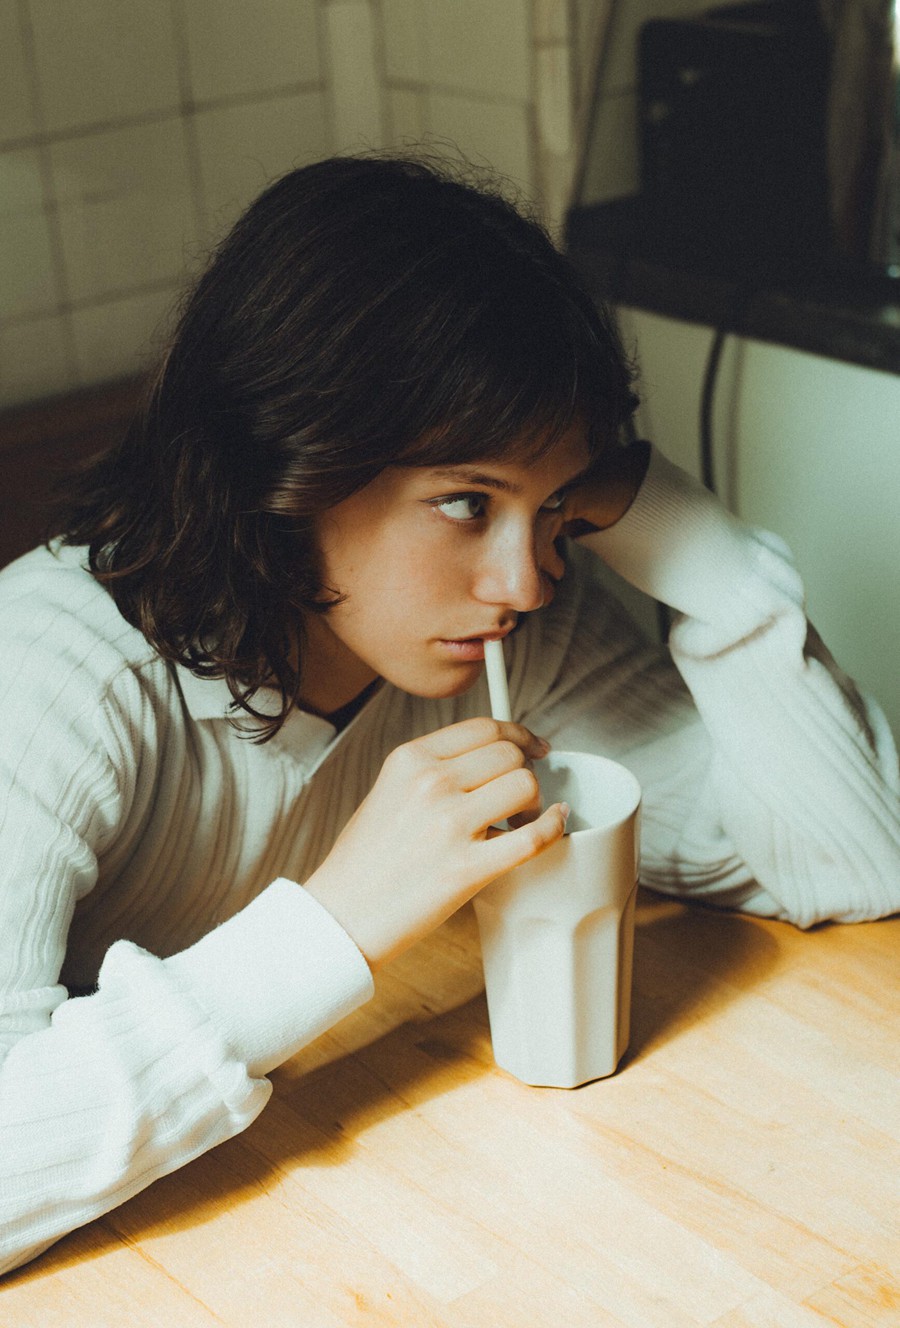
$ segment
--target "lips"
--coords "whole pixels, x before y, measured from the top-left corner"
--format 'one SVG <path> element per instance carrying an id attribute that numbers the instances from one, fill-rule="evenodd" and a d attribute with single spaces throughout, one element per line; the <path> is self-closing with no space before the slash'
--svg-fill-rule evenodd
<path id="1" fill-rule="evenodd" d="M 448 642 L 459 644 L 478 642 L 482 642 L 488 640 L 501 640 L 506 638 L 513 629 L 511 627 L 504 629 L 479 632 L 473 634 L 469 636 L 453 638 L 445 638 Z"/>
<path id="2" fill-rule="evenodd" d="M 472 636 L 457 638 L 445 638 L 439 642 L 441 648 L 446 657 L 460 663 L 481 663 L 484 659 L 484 644 L 486 640 L 503 640 L 513 628 L 478 633 Z"/>

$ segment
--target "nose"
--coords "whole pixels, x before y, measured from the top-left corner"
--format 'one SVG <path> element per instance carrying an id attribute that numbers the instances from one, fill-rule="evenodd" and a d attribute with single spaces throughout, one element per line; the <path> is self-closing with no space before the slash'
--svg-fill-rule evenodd
<path id="1" fill-rule="evenodd" d="M 525 531 L 508 532 L 490 543 L 479 566 L 474 591 L 476 599 L 483 603 L 508 608 L 518 612 L 532 611 L 551 601 L 555 582 L 563 575 L 564 564 L 546 530 L 538 536 L 532 527 Z"/>

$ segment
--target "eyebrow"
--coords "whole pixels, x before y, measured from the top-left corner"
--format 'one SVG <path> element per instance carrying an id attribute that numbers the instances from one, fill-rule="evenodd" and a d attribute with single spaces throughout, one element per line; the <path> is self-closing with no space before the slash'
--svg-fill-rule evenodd
<path id="1" fill-rule="evenodd" d="M 479 486 L 502 492 L 521 493 L 521 486 L 505 480 L 499 477 L 473 469 L 449 467 L 439 467 L 434 470 L 434 477 L 463 484 Z"/>
<path id="2" fill-rule="evenodd" d="M 483 487 L 499 492 L 518 494 L 522 492 L 522 486 L 488 473 L 473 469 L 457 467 L 439 467 L 434 470 L 435 476 L 456 482 Z M 559 492 L 572 486 L 580 481 L 591 469 L 590 463 L 561 484 L 554 492 Z"/>

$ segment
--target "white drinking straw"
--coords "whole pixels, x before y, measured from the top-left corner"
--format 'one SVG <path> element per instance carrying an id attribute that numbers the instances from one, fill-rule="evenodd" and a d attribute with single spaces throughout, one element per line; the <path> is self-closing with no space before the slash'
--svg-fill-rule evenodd
<path id="1" fill-rule="evenodd" d="M 483 643 L 492 716 L 498 720 L 511 721 L 511 712 L 502 639 L 486 639 Z"/>

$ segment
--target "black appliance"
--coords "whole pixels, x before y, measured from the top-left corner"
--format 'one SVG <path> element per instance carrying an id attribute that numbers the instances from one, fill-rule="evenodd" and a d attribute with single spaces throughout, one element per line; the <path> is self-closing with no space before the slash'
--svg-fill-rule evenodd
<path id="1" fill-rule="evenodd" d="M 790 273 L 793 277 L 816 267 L 829 245 L 826 131 L 829 76 L 829 38 L 820 21 L 815 0 L 770 2 L 709 9 L 691 18 L 650 20 L 640 30 L 638 58 L 642 203 L 644 216 L 657 252 L 670 261 L 738 274 L 746 279 Z"/>

